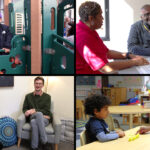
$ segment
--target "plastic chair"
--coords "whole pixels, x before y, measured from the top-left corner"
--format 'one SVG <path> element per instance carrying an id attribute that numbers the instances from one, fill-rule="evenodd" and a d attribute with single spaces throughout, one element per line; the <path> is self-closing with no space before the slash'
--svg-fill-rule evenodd
<path id="1" fill-rule="evenodd" d="M 80 142 L 81 146 L 85 145 L 89 143 L 90 143 L 90 141 L 88 137 L 87 132 L 86 130 L 83 130 L 80 135 Z"/>

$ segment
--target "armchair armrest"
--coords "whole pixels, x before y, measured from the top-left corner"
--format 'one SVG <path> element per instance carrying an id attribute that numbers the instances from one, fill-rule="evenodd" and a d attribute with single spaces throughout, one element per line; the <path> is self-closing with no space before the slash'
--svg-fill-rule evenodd
<path id="1" fill-rule="evenodd" d="M 18 137 L 21 137 L 21 134 L 24 123 L 25 125 L 26 120 L 25 115 L 23 113 L 18 117 L 17 122 L 17 133 Z"/>
<path id="2" fill-rule="evenodd" d="M 55 135 L 55 143 L 59 143 L 60 138 L 61 134 L 61 122 L 59 118 L 57 118 L 59 117 L 54 114 L 53 116 L 53 120 L 52 125 L 54 129 Z"/>

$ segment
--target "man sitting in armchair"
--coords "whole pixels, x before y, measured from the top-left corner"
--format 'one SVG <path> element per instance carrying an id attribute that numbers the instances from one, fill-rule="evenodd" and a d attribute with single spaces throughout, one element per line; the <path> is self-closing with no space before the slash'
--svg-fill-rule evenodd
<path id="1" fill-rule="evenodd" d="M 47 137 L 45 129 L 45 125 L 46 127 L 52 119 L 52 114 L 50 111 L 51 99 L 50 95 L 47 94 L 42 91 L 42 89 L 44 85 L 44 79 L 41 77 L 36 77 L 34 80 L 34 85 L 35 91 L 26 95 L 25 100 L 23 106 L 23 111 L 25 114 L 26 118 L 30 123 L 32 131 L 31 148 L 31 150 L 38 150 L 39 141 L 39 137 L 41 139 L 43 150 L 46 150 Z"/>

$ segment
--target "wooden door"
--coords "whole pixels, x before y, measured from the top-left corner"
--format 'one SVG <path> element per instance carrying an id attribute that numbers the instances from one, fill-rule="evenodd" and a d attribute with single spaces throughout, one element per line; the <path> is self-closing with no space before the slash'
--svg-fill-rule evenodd
<path id="1" fill-rule="evenodd" d="M 111 105 L 116 105 L 116 88 L 111 88 L 111 94 L 110 98 L 111 102 Z"/>
<path id="2" fill-rule="evenodd" d="M 119 102 L 123 102 L 127 100 L 126 98 L 127 92 L 126 88 L 116 88 L 116 101 L 115 105 L 119 105 L 121 103 Z"/>

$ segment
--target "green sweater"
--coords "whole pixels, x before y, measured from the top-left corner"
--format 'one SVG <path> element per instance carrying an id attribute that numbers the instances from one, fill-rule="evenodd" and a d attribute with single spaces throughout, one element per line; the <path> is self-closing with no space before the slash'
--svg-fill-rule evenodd
<path id="1" fill-rule="evenodd" d="M 34 95 L 33 91 L 32 93 L 30 93 L 25 96 L 25 100 L 23 106 L 23 112 L 25 113 L 26 111 L 30 109 L 34 109 L 38 112 L 42 112 L 44 114 L 42 115 L 46 115 L 50 116 L 51 119 L 49 120 L 52 120 L 52 114 L 50 110 L 51 104 L 51 96 L 43 92 L 44 93 L 40 96 L 41 95 Z"/>

